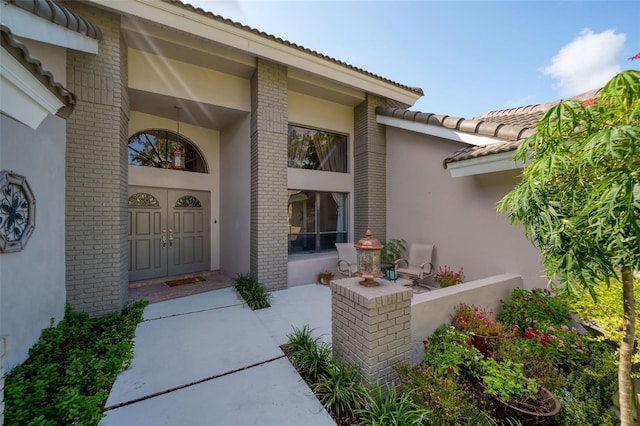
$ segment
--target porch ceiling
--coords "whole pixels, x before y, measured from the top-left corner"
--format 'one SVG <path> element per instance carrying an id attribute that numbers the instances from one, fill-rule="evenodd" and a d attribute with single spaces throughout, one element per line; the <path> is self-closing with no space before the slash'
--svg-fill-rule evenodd
<path id="1" fill-rule="evenodd" d="M 180 99 L 170 96 L 133 89 L 129 89 L 130 101 L 131 110 L 166 118 L 172 120 L 176 120 L 177 116 L 175 106 L 180 106 L 180 122 L 190 124 L 215 130 L 222 130 L 235 121 L 248 114 L 249 112 L 184 99 Z"/>

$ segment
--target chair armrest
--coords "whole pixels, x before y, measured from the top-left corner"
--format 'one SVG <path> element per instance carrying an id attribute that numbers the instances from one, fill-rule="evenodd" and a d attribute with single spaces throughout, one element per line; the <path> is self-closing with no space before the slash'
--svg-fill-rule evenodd
<path id="1" fill-rule="evenodd" d="M 336 266 L 338 271 L 344 275 L 349 275 L 347 276 L 351 277 L 351 264 L 342 258 L 340 261 L 339 259 Z"/>
<path id="2" fill-rule="evenodd" d="M 433 264 L 430 262 L 426 262 L 420 265 L 421 269 L 425 270 L 425 265 L 428 265 L 428 272 L 426 272 L 426 274 L 427 276 L 432 274 L 433 270 Z"/>
<path id="3" fill-rule="evenodd" d="M 398 267 L 400 262 L 404 262 L 407 268 L 408 266 L 408 261 L 406 259 L 402 258 L 395 261 L 394 262 L 394 269 L 398 270 L 397 269 Z"/>

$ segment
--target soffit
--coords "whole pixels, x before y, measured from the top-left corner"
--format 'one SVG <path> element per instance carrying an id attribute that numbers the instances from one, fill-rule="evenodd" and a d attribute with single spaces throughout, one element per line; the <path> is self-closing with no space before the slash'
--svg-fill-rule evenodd
<path id="1" fill-rule="evenodd" d="M 76 103 L 76 96 L 61 84 L 55 80 L 54 76 L 43 68 L 41 62 L 31 56 L 26 46 L 14 38 L 9 28 L 0 24 L 0 39 L 2 47 L 22 65 L 32 75 L 57 98 L 65 105 L 56 114 L 66 119 L 70 115 Z"/>
<path id="2" fill-rule="evenodd" d="M 318 79 L 311 85 L 309 81 L 292 78 L 293 89 L 311 94 L 320 93 L 324 98 L 338 102 L 351 98 L 348 102 L 354 103 L 349 91 L 356 90 L 362 92 L 361 99 L 368 93 L 399 102 L 405 105 L 411 105 L 424 94 L 421 89 L 400 84 L 314 51 L 176 0 L 130 0 L 126 1 L 87 0 L 90 4 L 119 13 L 128 20 L 126 37 L 129 43 L 144 51 L 159 53 L 161 48 L 165 55 L 191 63 L 197 62 L 247 78 L 255 67 L 256 58 L 261 58 L 287 66 L 290 71 L 302 71 Z M 150 40 L 143 40 L 148 26 L 144 22 L 157 24 L 167 35 L 152 34 Z M 323 78 L 345 88 L 337 91 L 333 90 L 321 91 Z M 192 57 L 193 50 L 204 56 L 199 58 Z M 192 48 L 191 42 L 205 47 Z M 229 53 L 232 58 L 224 58 Z"/>

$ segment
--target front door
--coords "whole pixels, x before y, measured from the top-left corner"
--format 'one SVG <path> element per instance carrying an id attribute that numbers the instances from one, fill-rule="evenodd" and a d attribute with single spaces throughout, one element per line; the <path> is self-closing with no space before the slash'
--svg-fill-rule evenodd
<path id="1" fill-rule="evenodd" d="M 210 264 L 210 209 L 210 192 L 129 186 L 128 211 L 129 225 L 128 232 L 129 254 L 129 281 L 134 281 L 209 270 Z"/>

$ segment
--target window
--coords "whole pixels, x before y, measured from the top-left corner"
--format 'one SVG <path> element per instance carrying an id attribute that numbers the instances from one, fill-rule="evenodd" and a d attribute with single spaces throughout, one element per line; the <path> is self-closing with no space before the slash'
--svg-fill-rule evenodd
<path id="1" fill-rule="evenodd" d="M 289 190 L 288 214 L 289 224 L 289 237 L 288 250 L 289 254 L 308 252 L 316 252 L 326 250 L 335 250 L 335 242 L 347 242 L 348 235 L 347 230 L 347 194 L 334 192 L 318 192 L 298 190 Z"/>
<path id="2" fill-rule="evenodd" d="M 311 129 L 293 125 L 288 125 L 288 167 L 334 172 L 347 173 L 348 169 L 348 149 L 347 136 L 329 132 Z"/>
<path id="3" fill-rule="evenodd" d="M 169 169 L 173 166 L 173 154 L 177 147 L 181 145 L 185 154 L 185 171 L 204 173 L 208 173 L 207 165 L 201 152 L 194 144 L 183 136 L 171 131 L 155 129 L 153 130 L 147 130 L 137 133 L 129 138 L 128 149 L 128 159 L 130 165 L 144 166 Z"/>

